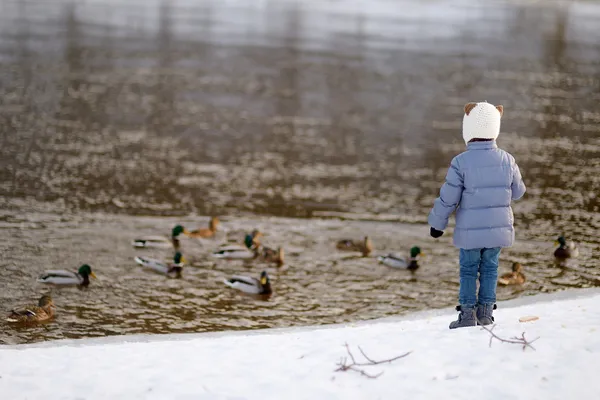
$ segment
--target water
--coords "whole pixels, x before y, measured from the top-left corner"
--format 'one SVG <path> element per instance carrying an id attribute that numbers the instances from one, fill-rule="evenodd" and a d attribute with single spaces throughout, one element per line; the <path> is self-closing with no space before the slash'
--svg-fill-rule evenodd
<path id="1" fill-rule="evenodd" d="M 514 205 L 518 244 L 502 253 L 502 273 L 515 261 L 523 262 L 528 281 L 524 288 L 499 288 L 500 299 L 576 287 L 600 286 L 600 273 L 595 262 L 600 250 L 599 231 L 600 101 L 600 4 L 596 2 L 535 4 L 516 2 L 475 5 L 469 2 L 325 1 L 243 1 L 230 2 L 82 1 L 0 1 L 0 313 L 6 313 L 17 304 L 33 302 L 47 289 L 36 284 L 35 277 L 46 268 L 74 268 L 88 261 L 100 277 L 88 290 L 66 289 L 52 291 L 60 310 L 56 321 L 38 328 L 20 330 L 0 323 L 0 343 L 22 343 L 52 339 L 139 333 L 187 332 L 291 326 L 359 320 L 454 304 L 458 286 L 457 255 L 447 234 L 437 243 L 427 237 L 426 217 L 452 157 L 464 148 L 461 135 L 462 107 L 468 101 L 486 100 L 505 107 L 499 144 L 517 158 L 528 187 L 526 198 Z M 206 255 L 223 242 L 238 240 L 256 226 L 266 232 L 265 242 L 288 249 L 287 270 L 270 270 L 276 292 L 267 302 L 226 291 L 219 280 L 236 272 L 257 275 L 265 266 L 211 261 Z M 173 224 L 181 222 L 190 228 L 207 224 L 208 215 L 220 215 L 223 229 L 215 239 L 183 243 L 191 263 L 182 280 L 168 280 L 135 267 L 130 242 L 135 236 L 168 233 Z M 419 244 L 428 255 L 416 275 L 379 267 L 373 258 L 358 258 L 333 250 L 337 238 L 371 236 L 378 253 L 406 250 Z M 563 267 L 552 264 L 552 241 L 561 233 L 580 243 L 581 258 Z M 149 251 L 144 254 L 167 257 L 169 252 Z"/>

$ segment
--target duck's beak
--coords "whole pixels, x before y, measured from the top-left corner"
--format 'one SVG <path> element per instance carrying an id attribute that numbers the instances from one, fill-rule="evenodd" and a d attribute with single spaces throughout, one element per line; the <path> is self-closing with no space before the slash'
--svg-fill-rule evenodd
<path id="1" fill-rule="evenodd" d="M 97 277 L 94 272 L 91 272 L 90 275 L 92 278 L 97 279 Z"/>
<path id="2" fill-rule="evenodd" d="M 180 260 L 180 264 L 181 262 L 182 264 L 187 262 L 185 258 L 182 256 Z"/>
<path id="3" fill-rule="evenodd" d="M 557 246 L 559 245 L 559 242 L 558 241 L 554 241 L 554 245 Z"/>
<path id="4" fill-rule="evenodd" d="M 261 277 L 260 282 L 263 286 L 264 285 L 267 283 L 267 278 L 265 277 Z"/>

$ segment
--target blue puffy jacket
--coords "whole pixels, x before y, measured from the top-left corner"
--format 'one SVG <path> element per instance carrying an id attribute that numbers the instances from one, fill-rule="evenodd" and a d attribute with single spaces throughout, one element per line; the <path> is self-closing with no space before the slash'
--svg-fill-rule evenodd
<path id="1" fill-rule="evenodd" d="M 466 151 L 460 154 L 453 159 L 444 184 L 440 191 L 440 196 L 436 199 L 428 219 L 430 225 L 437 230 L 446 230 L 449 217 L 456 209 L 456 226 L 454 232 L 454 245 L 459 248 L 468 249 L 502 247 L 511 247 L 514 241 L 513 214 L 510 201 L 520 199 L 526 191 L 519 169 L 512 155 L 498 148 L 495 141 L 469 142 Z"/>

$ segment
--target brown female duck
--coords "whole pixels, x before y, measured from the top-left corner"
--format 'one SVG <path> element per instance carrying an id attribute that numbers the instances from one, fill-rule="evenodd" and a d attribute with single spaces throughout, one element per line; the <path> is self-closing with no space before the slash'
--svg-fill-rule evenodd
<path id="1" fill-rule="evenodd" d="M 498 283 L 505 286 L 508 285 L 520 285 L 524 283 L 526 279 L 522 271 L 522 266 L 519 262 L 514 262 L 512 268 L 512 272 L 503 275 L 498 279 Z"/>
<path id="2" fill-rule="evenodd" d="M 258 260 L 269 263 L 275 263 L 279 267 L 284 264 L 284 250 L 281 246 L 276 250 L 271 248 L 265 247 L 260 247 L 258 250 Z"/>
<path id="3" fill-rule="evenodd" d="M 49 295 L 45 295 L 40 298 L 37 306 L 29 305 L 13 309 L 6 319 L 6 321 L 14 323 L 28 323 L 48 321 L 54 317 L 56 307 L 55 306 L 52 299 Z"/>
<path id="4" fill-rule="evenodd" d="M 353 252 L 359 252 L 365 257 L 369 255 L 372 252 L 373 248 L 372 242 L 368 236 L 365 236 L 364 241 L 357 241 L 349 239 L 344 239 L 337 242 L 336 247 L 339 250 Z"/>
<path id="5" fill-rule="evenodd" d="M 220 222 L 217 216 L 213 216 L 210 220 L 208 228 L 204 228 L 198 229 L 192 231 L 188 231 L 184 229 L 184 234 L 189 237 L 196 238 L 209 238 L 214 236 L 217 231 L 218 226 Z"/>

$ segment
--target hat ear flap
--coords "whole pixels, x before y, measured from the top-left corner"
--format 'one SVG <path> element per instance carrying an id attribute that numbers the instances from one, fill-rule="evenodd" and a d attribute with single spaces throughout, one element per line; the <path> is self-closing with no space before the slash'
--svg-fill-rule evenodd
<path id="1" fill-rule="evenodd" d="M 464 107 L 464 111 L 466 115 L 469 115 L 470 111 L 475 107 L 477 106 L 477 103 L 474 103 L 470 102 L 472 103 L 467 103 Z"/>
<path id="2" fill-rule="evenodd" d="M 503 116 L 503 106 L 501 105 L 499 105 L 495 107 L 499 112 L 501 117 Z"/>

